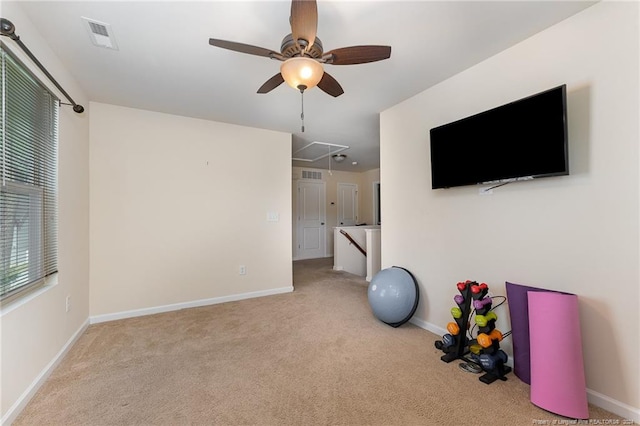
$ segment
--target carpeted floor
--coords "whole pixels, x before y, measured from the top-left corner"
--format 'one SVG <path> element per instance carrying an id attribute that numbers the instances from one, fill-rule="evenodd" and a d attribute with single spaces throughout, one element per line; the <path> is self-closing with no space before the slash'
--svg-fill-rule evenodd
<path id="1" fill-rule="evenodd" d="M 285 294 L 92 325 L 83 335 L 14 423 L 18 425 L 444 425 L 520 425 L 543 424 L 570 424 L 568 420 L 535 407 L 529 400 L 529 387 L 510 373 L 506 382 L 499 381 L 489 385 L 479 382 L 478 375 L 461 371 L 456 362 L 443 363 L 433 343 L 440 337 L 408 323 L 394 329 L 373 318 L 367 300 L 367 283 L 363 279 L 344 272 L 331 271 L 332 258 L 294 262 L 294 293 Z M 590 407 L 592 419 L 621 419 L 601 409 Z"/>

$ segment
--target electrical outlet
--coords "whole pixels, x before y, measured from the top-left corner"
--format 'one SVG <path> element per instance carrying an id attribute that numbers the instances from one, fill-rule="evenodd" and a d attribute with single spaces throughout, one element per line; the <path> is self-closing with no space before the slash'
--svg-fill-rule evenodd
<path id="1" fill-rule="evenodd" d="M 65 306 L 66 312 L 69 312 L 71 308 L 71 296 L 67 294 L 65 302 Z"/>
<path id="2" fill-rule="evenodd" d="M 247 270 L 246 266 L 242 265 L 239 268 L 239 274 L 241 275 L 245 275 L 247 274 Z"/>

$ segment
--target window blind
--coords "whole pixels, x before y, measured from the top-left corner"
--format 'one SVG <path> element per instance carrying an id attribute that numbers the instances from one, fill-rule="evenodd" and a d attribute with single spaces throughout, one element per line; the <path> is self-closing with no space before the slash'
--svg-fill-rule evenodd
<path id="1" fill-rule="evenodd" d="M 58 100 L 43 84 L 4 47 L 0 46 L 2 82 L 1 92 L 0 155 L 1 162 L 0 177 L 0 298 L 5 299 L 44 281 L 45 277 L 57 272 L 58 223 L 57 216 L 57 168 Z"/>

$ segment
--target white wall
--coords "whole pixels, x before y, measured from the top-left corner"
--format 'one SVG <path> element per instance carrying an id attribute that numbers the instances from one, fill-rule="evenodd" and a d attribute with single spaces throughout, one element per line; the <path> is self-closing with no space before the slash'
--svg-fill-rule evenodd
<path id="1" fill-rule="evenodd" d="M 86 326 L 89 314 L 89 115 L 87 99 L 72 77 L 21 10 L 19 4 L 12 2 L 2 2 L 2 17 L 10 20 L 15 26 L 17 35 L 76 102 L 85 106 L 86 110 L 83 114 L 75 114 L 69 106 L 61 106 L 59 117 L 59 248 L 57 284 L 45 288 L 2 308 L 0 315 L 1 347 L 0 399 L 2 422 L 11 422 L 46 377 L 61 354 Z M 13 52 L 62 100 L 66 100 L 13 41 L 3 36 L 4 45 Z M 71 296 L 71 312 L 65 312 L 65 299 L 67 295 Z"/>
<path id="2" fill-rule="evenodd" d="M 639 321 L 639 165 L 638 2 L 602 2 L 382 113 L 381 118 L 381 152 L 383 268 L 393 265 L 406 266 L 418 279 L 422 292 L 416 316 L 418 320 L 443 329 L 449 320 L 457 281 L 469 279 L 488 282 L 493 294 L 505 295 L 504 281 L 571 292 L 579 295 L 586 378 L 590 399 L 629 417 L 640 418 Z M 568 90 L 570 176 L 515 183 L 496 189 L 492 196 L 479 196 L 476 186 L 439 190 L 431 190 L 429 147 L 429 129 L 565 83 Z M 507 317 L 508 309 L 500 309 L 497 315 Z"/>
<path id="3" fill-rule="evenodd" d="M 90 308 L 92 317 L 222 297 L 292 288 L 290 161 L 290 134 L 281 133 L 92 102 L 90 167 L 91 173 L 91 285 Z M 279 222 L 267 222 L 267 212 L 279 213 Z M 239 265 L 246 265 L 247 275 L 239 275 Z"/>

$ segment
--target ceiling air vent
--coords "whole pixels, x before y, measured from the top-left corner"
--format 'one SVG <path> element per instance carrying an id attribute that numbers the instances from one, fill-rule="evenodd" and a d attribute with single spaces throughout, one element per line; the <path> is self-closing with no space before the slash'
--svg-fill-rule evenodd
<path id="1" fill-rule="evenodd" d="M 302 177 L 303 179 L 307 179 L 322 180 L 322 172 L 318 171 L 311 171 L 303 170 L 302 173 Z"/>
<path id="2" fill-rule="evenodd" d="M 113 34 L 110 24 L 105 23 L 88 18 L 82 17 L 92 42 L 95 46 L 118 50 L 118 47 Z"/>

